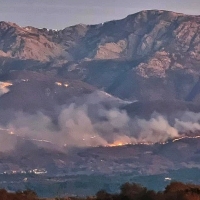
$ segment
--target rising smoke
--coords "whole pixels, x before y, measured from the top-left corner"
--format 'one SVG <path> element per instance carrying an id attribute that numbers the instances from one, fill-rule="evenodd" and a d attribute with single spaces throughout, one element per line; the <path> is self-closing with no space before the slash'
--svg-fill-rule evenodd
<path id="1" fill-rule="evenodd" d="M 0 82 L 0 95 L 1 97 L 4 93 L 5 94 L 9 92 L 9 86 L 10 86 L 13 84 L 9 82 Z"/>
<path id="2" fill-rule="evenodd" d="M 200 117 L 200 113 L 185 112 L 181 114 L 179 118 L 175 118 L 173 123 L 169 123 L 167 117 L 161 115 L 157 113 L 154 113 L 149 120 L 136 117 L 133 118 L 129 117 L 126 111 L 115 107 L 113 108 L 106 108 L 90 101 L 78 105 L 73 103 L 68 106 L 62 107 L 61 111 L 58 117 L 57 123 L 53 123 L 51 118 L 40 112 L 36 114 L 30 114 L 19 112 L 14 113 L 14 118 L 5 126 L 0 126 L 0 139 L 3 145 L 0 146 L 0 151 L 5 151 L 14 149 L 19 139 L 27 140 L 31 140 L 39 145 L 48 145 L 52 147 L 74 147 L 105 146 L 119 145 L 131 143 L 133 144 L 138 143 L 151 143 L 164 142 L 170 139 L 177 138 L 184 135 L 186 131 L 195 131 L 200 130 L 200 124 L 199 126 Z"/>

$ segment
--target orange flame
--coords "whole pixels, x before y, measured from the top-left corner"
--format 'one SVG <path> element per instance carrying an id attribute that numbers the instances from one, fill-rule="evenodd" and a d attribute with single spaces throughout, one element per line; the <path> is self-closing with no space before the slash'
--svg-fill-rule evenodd
<path id="1" fill-rule="evenodd" d="M 110 144 L 108 144 L 108 147 L 113 147 L 127 145 L 120 141 L 115 141 L 114 143 Z"/>

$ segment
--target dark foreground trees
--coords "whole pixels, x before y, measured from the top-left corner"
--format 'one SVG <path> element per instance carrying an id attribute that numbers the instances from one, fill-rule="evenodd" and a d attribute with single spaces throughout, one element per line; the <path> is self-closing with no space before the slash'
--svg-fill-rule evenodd
<path id="1" fill-rule="evenodd" d="M 102 191 L 98 192 L 96 196 L 97 200 L 200 200 L 200 186 L 196 185 L 188 184 L 184 184 L 180 182 L 172 182 L 165 188 L 164 192 L 156 192 L 148 189 L 138 184 L 132 183 L 126 183 L 122 185 L 120 189 L 121 189 L 120 194 L 111 194 L 105 192 L 107 191 Z"/>
<path id="2" fill-rule="evenodd" d="M 10 193 L 3 189 L 0 189 L 0 200 L 36 200 L 38 199 L 37 195 L 34 191 L 30 190 L 23 191 L 19 191 L 15 193 Z"/>
<path id="3" fill-rule="evenodd" d="M 156 192 L 152 190 L 148 190 L 147 188 L 135 183 L 126 183 L 121 186 L 119 194 L 112 194 L 108 193 L 104 190 L 101 190 L 93 197 L 80 198 L 76 197 L 70 197 L 62 198 L 62 200 L 200 200 L 200 185 L 186 184 L 179 182 L 172 182 L 167 186 L 163 192 Z M 0 189 L 0 200 L 39 200 L 39 199 L 34 191 L 30 190 L 22 191 L 14 193 L 10 193 L 3 189 Z M 55 198 L 59 200 L 61 199 L 59 198 Z"/>

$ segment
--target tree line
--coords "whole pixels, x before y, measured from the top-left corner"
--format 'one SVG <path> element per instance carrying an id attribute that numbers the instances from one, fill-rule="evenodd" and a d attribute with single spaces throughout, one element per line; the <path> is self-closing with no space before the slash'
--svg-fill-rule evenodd
<path id="1" fill-rule="evenodd" d="M 165 189 L 164 191 L 157 192 L 153 190 L 149 190 L 145 187 L 141 185 L 134 183 L 127 183 L 123 184 L 120 188 L 120 192 L 115 194 L 113 194 L 109 193 L 104 190 L 101 190 L 97 192 L 95 196 L 88 197 L 84 198 L 74 197 L 59 198 L 55 198 L 55 200 L 200 200 L 200 185 L 189 184 L 185 184 L 180 182 L 171 182 Z M 0 189 L 0 200 L 41 200 L 34 191 L 31 190 L 21 191 L 14 193 L 9 192 L 4 189 Z M 45 200 L 49 200 L 47 199 L 42 199 Z"/>

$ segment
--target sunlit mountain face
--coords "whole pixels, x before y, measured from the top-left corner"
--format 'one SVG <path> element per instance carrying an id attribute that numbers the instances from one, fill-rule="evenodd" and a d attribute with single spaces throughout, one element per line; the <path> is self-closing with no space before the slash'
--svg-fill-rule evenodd
<path id="1" fill-rule="evenodd" d="M 121 184 L 128 181 L 140 183 L 152 189 L 161 190 L 171 181 L 176 180 L 185 182 L 200 183 L 199 175 L 200 121 L 200 106 L 199 101 L 200 83 L 199 79 L 200 51 L 200 17 L 159 10 L 149 10 L 130 15 L 124 19 L 95 25 L 85 25 L 81 24 L 60 30 L 39 29 L 32 27 L 22 27 L 10 22 L 0 22 L 0 187 L 13 191 L 23 190 L 29 188 L 35 190 L 41 196 L 56 196 L 59 190 L 61 194 L 94 195 L 99 189 L 104 189 L 110 192 L 117 192 Z"/>

